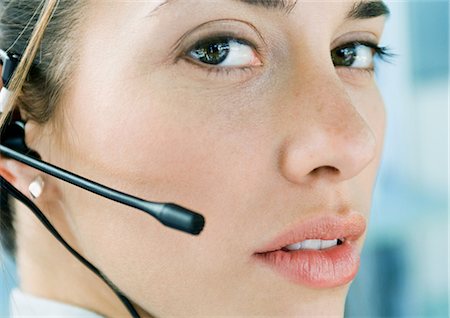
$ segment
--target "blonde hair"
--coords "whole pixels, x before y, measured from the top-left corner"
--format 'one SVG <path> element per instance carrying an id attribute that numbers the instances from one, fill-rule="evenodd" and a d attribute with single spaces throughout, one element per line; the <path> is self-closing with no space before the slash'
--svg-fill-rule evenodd
<path id="1" fill-rule="evenodd" d="M 29 42 L 17 68 L 11 80 L 9 88 L 12 94 L 8 102 L 0 119 L 0 125 L 1 127 L 8 113 L 12 111 L 22 88 L 35 57 L 38 50 L 48 24 L 51 18 L 58 1 L 59 0 L 43 0 L 44 6 L 37 23 L 34 29 Z"/>
<path id="2" fill-rule="evenodd" d="M 6 4 L 1 20 L 7 20 L 7 27 L 11 27 L 10 22 L 19 18 L 23 29 L 15 34 L 6 34 L 6 41 L 0 40 L 3 50 L 7 44 L 9 51 L 21 55 L 21 60 L 10 82 L 11 97 L 0 120 L 1 125 L 7 113 L 18 107 L 32 119 L 40 123 L 46 122 L 53 113 L 54 107 L 70 72 L 70 67 L 75 59 L 76 54 L 75 46 L 67 46 L 67 40 L 73 34 L 79 20 L 77 13 L 85 1 L 61 0 L 5 0 Z M 33 70 L 33 64 L 37 66 L 36 69 L 43 74 L 34 79 L 29 72 Z M 0 30 L 3 34 L 3 25 L 0 25 Z M 28 22 L 20 16 L 28 17 Z M 12 30 L 19 31 L 14 26 Z M 11 36 L 16 36 L 13 42 Z M 76 40 L 72 37 L 72 42 Z M 37 15 L 40 8 L 41 12 Z"/>

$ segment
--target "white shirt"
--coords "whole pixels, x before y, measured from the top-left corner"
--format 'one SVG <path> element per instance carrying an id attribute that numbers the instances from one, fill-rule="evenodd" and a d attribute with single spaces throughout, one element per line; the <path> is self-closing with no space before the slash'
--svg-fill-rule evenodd
<path id="1" fill-rule="evenodd" d="M 57 317 L 61 318 L 65 317 L 94 318 L 103 318 L 102 316 L 82 308 L 48 299 L 38 297 L 25 293 L 18 289 L 14 289 L 11 293 L 10 300 L 10 317 L 16 318 L 37 317 Z"/>

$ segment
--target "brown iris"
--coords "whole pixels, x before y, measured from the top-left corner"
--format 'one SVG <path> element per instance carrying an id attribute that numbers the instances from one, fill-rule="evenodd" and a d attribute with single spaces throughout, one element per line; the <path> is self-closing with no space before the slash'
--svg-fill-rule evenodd
<path id="1" fill-rule="evenodd" d="M 354 45 L 348 45 L 334 49 L 331 53 L 332 59 L 335 66 L 344 66 L 348 67 L 352 66 L 355 61 L 357 57 L 357 49 L 356 45 L 352 44 Z"/>
<path id="2" fill-rule="evenodd" d="M 199 43 L 192 49 L 190 55 L 195 58 L 204 63 L 208 64 L 217 65 L 223 62 L 227 57 L 230 51 L 230 38 L 216 38 L 207 40 Z"/>

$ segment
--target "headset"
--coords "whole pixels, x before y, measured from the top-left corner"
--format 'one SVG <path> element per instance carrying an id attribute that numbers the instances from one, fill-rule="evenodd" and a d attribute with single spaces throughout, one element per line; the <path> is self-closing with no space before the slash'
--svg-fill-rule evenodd
<path id="1" fill-rule="evenodd" d="M 11 111 L 7 116 L 5 123 L 0 129 L 0 154 L 5 157 L 13 159 L 33 168 L 93 193 L 103 197 L 136 209 L 151 215 L 163 224 L 171 228 L 195 235 L 199 235 L 203 230 L 205 223 L 204 217 L 200 214 L 173 203 L 164 203 L 148 201 L 119 191 L 43 161 L 37 152 L 27 147 L 25 140 L 25 122 L 21 120 L 18 113 Z M 132 317 L 140 317 L 130 300 L 97 268 L 69 245 L 33 201 L 23 194 L 0 175 L 0 187 L 29 208 L 38 219 L 63 246 L 83 264 L 105 282 L 114 292 L 126 308 Z M 0 62 L 2 66 L 2 75 L 3 87 L 0 92 L 0 116 L 3 112 L 5 106 L 12 94 L 9 88 L 10 81 L 20 61 L 20 55 L 0 50 Z"/>

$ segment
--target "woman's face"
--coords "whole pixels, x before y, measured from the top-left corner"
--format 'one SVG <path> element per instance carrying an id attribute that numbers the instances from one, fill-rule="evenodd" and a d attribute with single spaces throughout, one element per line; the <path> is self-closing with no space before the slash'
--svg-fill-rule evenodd
<path id="1" fill-rule="evenodd" d="M 379 44 L 385 17 L 366 18 L 358 1 L 299 1 L 294 8 L 282 10 L 281 3 L 263 6 L 255 0 L 172 0 L 164 5 L 159 1 L 90 1 L 79 36 L 80 61 L 61 106 L 62 133 L 51 152 L 41 155 L 53 163 L 114 188 L 152 201 L 173 202 L 203 214 L 206 220 L 204 231 L 198 237 L 167 228 L 146 214 L 54 181 L 61 190 L 58 207 L 69 217 L 70 229 L 82 253 L 102 270 L 121 290 L 146 311 L 157 316 L 212 314 L 319 315 L 342 314 L 345 298 L 352 276 L 324 279 L 314 277 L 314 268 L 307 269 L 309 280 L 295 281 L 257 260 L 255 254 L 280 235 L 294 226 L 313 219 L 332 216 L 355 220 L 362 228 L 369 216 L 372 192 L 382 149 L 385 123 L 384 107 L 371 70 L 373 50 L 355 42 Z M 365 232 L 353 242 L 360 253 Z"/>

